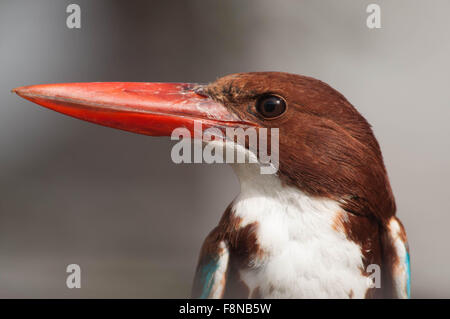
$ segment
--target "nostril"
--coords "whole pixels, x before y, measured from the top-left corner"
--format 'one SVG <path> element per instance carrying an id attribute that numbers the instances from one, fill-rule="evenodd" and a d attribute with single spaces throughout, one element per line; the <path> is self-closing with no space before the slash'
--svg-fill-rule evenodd
<path id="1" fill-rule="evenodd" d="M 195 93 L 204 97 L 209 97 L 208 93 L 207 93 L 204 85 L 199 85 L 195 87 L 194 86 L 193 90 Z"/>

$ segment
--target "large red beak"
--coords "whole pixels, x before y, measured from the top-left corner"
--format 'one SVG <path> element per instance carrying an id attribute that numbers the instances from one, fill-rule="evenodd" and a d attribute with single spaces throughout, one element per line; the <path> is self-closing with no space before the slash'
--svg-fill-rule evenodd
<path id="1" fill-rule="evenodd" d="M 152 83 L 101 82 L 97 83 L 79 83 L 36 85 L 16 88 L 12 91 L 22 97 L 52 110 L 80 119 L 106 126 L 142 134 L 157 136 L 169 136 L 175 128 L 184 127 L 190 130 L 192 135 L 194 130 L 194 121 L 201 121 L 203 129 L 214 127 L 221 128 L 254 126 L 255 124 L 241 120 L 223 105 L 204 95 L 198 93 L 201 86 L 196 84 L 188 83 Z"/>

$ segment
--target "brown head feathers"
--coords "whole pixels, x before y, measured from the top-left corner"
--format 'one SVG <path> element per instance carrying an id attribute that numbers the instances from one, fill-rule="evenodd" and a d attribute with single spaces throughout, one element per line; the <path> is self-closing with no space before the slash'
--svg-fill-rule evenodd
<path id="1" fill-rule="evenodd" d="M 248 119 L 263 127 L 279 127 L 279 176 L 285 183 L 296 186 L 309 195 L 325 197 L 338 201 L 345 210 L 353 214 L 378 219 L 382 224 L 395 214 L 395 203 L 383 161 L 379 145 L 368 123 L 348 101 L 344 96 L 325 83 L 314 78 L 281 72 L 256 72 L 252 73 L 233 74 L 223 77 L 205 87 L 205 93 L 234 111 L 242 119 Z M 266 94 L 272 94 L 283 98 L 287 106 L 284 114 L 274 119 L 266 119 L 258 115 L 255 104 L 258 98 Z"/>

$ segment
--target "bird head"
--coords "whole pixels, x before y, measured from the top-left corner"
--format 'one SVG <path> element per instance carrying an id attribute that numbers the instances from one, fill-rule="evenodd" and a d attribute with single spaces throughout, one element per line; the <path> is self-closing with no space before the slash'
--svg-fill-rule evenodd
<path id="1" fill-rule="evenodd" d="M 338 201 L 345 210 L 351 213 L 385 221 L 395 213 L 395 203 L 384 165 L 380 149 L 369 124 L 347 100 L 344 96 L 323 82 L 309 77 L 279 72 L 254 72 L 228 75 L 206 85 L 186 83 L 133 83 L 121 82 L 99 83 L 80 83 L 37 85 L 17 88 L 12 90 L 22 97 L 43 106 L 64 114 L 101 125 L 153 136 L 169 136 L 177 128 L 184 127 L 194 134 L 195 122 L 202 123 L 202 130 L 234 128 L 278 129 L 279 140 L 277 150 L 279 154 L 277 175 L 284 184 L 296 187 L 310 196 L 326 197 Z M 258 146 L 251 150 L 246 139 L 241 146 L 258 157 Z M 269 129 L 266 143 L 272 142 Z"/>

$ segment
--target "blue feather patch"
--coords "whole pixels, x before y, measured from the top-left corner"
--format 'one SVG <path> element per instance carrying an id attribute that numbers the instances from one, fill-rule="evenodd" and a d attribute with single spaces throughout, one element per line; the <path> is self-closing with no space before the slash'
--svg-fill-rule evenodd
<path id="1" fill-rule="evenodd" d="M 201 276 L 203 284 L 202 294 L 201 294 L 200 298 L 203 299 L 207 298 L 210 294 L 214 281 L 214 275 L 218 267 L 218 263 L 214 260 L 211 260 L 209 263 L 202 267 L 201 272 Z"/>
<path id="2" fill-rule="evenodd" d="M 410 255 L 408 251 L 406 253 L 406 262 L 407 280 L 407 293 L 409 299 L 410 297 L 410 280 L 411 276 L 410 267 Z"/>

